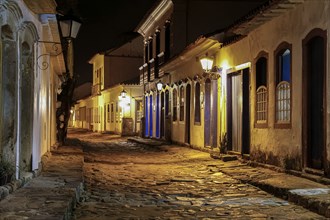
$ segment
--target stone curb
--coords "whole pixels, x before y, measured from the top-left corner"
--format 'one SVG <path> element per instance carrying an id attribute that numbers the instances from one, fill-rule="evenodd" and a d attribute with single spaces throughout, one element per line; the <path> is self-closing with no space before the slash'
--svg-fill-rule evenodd
<path id="1" fill-rule="evenodd" d="M 0 201 L 4 199 L 10 194 L 23 187 L 28 183 L 34 178 L 38 176 L 40 174 L 40 170 L 35 170 L 37 171 L 26 173 L 25 174 L 25 175 L 20 178 L 16 180 L 14 180 L 4 185 L 0 186 Z"/>
<path id="2" fill-rule="evenodd" d="M 330 188 L 321 188 L 324 190 L 328 190 L 328 194 L 303 195 L 295 192 L 296 189 L 291 189 L 284 187 L 279 187 L 268 183 L 261 180 L 261 181 L 258 180 L 254 181 L 253 178 L 248 179 L 240 178 L 234 175 L 228 171 L 221 169 L 220 171 L 231 177 L 240 181 L 246 184 L 250 184 L 263 190 L 275 196 L 289 201 L 295 204 L 303 207 L 318 214 L 322 215 L 330 219 L 330 199 L 328 198 L 330 195 Z M 302 190 L 313 190 L 311 189 L 297 189 Z M 248 166 L 250 165 L 245 165 Z M 273 171 L 276 172 L 278 171 Z"/>
<path id="3" fill-rule="evenodd" d="M 312 211 L 324 216 L 328 218 L 330 218 L 330 188 L 328 189 L 327 200 L 326 198 L 322 199 L 317 196 L 307 195 L 303 196 L 298 194 L 300 193 L 296 193 L 295 190 L 289 190 L 288 193 L 288 201 L 294 203 Z"/>
<path id="4" fill-rule="evenodd" d="M 128 137 L 127 139 L 128 141 L 132 141 L 138 143 L 152 146 L 156 146 L 167 145 L 171 143 L 165 141 L 153 139 L 147 139 L 139 137 Z"/>
<path id="5" fill-rule="evenodd" d="M 10 194 L 14 192 L 25 185 L 26 184 L 34 178 L 36 176 L 31 174 L 31 176 L 25 177 L 23 177 L 17 180 L 11 181 L 12 182 L 5 184 L 7 185 L 0 186 L 0 201 L 4 199 Z"/>
<path id="6" fill-rule="evenodd" d="M 0 197 L 9 197 L 1 200 L 0 211 L 0 220 L 9 219 L 63 219 L 65 220 L 72 219 L 73 212 L 82 195 L 84 190 L 83 179 L 83 156 L 79 149 L 71 151 L 69 146 L 69 150 L 65 149 L 47 154 L 41 161 L 43 172 L 37 172 L 41 175 L 35 175 L 36 178 L 17 180 L 0 188 Z M 63 157 L 71 155 L 74 161 L 66 161 Z M 13 193 L 15 191 L 20 188 L 17 192 Z M 10 192 L 12 195 L 8 196 Z"/>

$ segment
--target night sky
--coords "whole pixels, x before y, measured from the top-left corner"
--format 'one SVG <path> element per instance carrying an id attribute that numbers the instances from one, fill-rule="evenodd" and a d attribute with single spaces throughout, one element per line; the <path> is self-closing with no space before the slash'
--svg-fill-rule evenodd
<path id="1" fill-rule="evenodd" d="M 92 65 L 88 64 L 88 60 L 96 53 L 105 51 L 122 44 L 131 36 L 133 31 L 149 9 L 157 0 L 122 0 L 118 1 L 108 0 L 77 0 L 77 9 L 75 9 L 75 14 L 79 14 L 83 21 L 80 31 L 74 45 L 75 49 L 75 71 L 78 75 L 78 80 L 77 85 L 81 84 L 85 82 L 92 81 Z"/>
<path id="2" fill-rule="evenodd" d="M 64 14 L 71 8 L 77 16 L 81 17 L 83 23 L 74 45 L 75 49 L 75 71 L 78 76 L 77 85 L 92 81 L 92 65 L 88 64 L 89 59 L 98 52 L 102 52 L 121 45 L 129 40 L 134 30 L 147 12 L 158 0 L 120 0 L 116 1 L 112 0 L 56 0 L 58 7 L 58 11 Z M 249 8 L 268 1 L 269 0 L 209 0 L 211 4 L 214 1 L 220 1 L 226 4 L 231 4 L 230 9 L 235 10 L 235 14 L 240 13 L 246 14 Z M 221 19 L 218 23 L 228 23 L 228 19 L 238 18 L 227 8 L 219 8 L 219 13 L 213 14 L 209 14 L 201 9 L 195 22 L 205 22 L 203 19 L 203 13 L 216 20 L 221 14 Z M 202 0 L 190 0 L 193 1 L 204 1 Z"/>

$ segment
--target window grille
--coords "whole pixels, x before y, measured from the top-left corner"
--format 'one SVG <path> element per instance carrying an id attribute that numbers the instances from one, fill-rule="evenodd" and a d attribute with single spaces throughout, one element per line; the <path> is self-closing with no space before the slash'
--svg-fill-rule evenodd
<path id="1" fill-rule="evenodd" d="M 265 86 L 261 86 L 257 89 L 256 96 L 256 117 L 257 123 L 265 123 L 267 120 L 267 89 Z"/>
<path id="2" fill-rule="evenodd" d="M 280 123 L 282 122 L 283 123 L 290 122 L 290 100 L 290 83 L 286 81 L 283 81 L 279 83 L 276 88 L 276 121 Z"/>

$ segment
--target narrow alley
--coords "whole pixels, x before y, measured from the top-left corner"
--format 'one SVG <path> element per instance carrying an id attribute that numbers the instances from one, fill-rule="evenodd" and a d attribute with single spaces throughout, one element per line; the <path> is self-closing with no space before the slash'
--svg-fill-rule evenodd
<path id="1" fill-rule="evenodd" d="M 85 190 L 82 200 L 74 212 L 74 219 L 204 219 L 326 219 L 299 206 L 294 205 L 286 201 L 273 196 L 249 184 L 244 184 L 220 171 L 224 168 L 232 166 L 231 162 L 225 162 L 211 158 L 209 154 L 185 147 L 172 145 L 151 146 L 135 143 L 116 135 L 104 134 L 73 130 L 69 135 L 70 143 L 82 145 L 84 153 L 84 172 Z"/>

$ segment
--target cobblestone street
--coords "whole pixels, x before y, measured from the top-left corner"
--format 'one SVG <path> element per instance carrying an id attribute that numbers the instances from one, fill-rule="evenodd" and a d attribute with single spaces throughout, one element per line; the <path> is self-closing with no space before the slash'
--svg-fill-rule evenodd
<path id="1" fill-rule="evenodd" d="M 209 154 L 184 147 L 171 145 L 157 146 L 149 146 L 127 141 L 127 139 L 112 135 L 106 135 L 74 132 L 70 134 L 71 142 L 81 144 L 84 151 L 85 192 L 83 197 L 84 201 L 79 204 L 74 213 L 74 219 L 205 219 L 326 219 L 305 209 L 273 196 L 251 185 L 242 183 L 221 172 L 222 168 L 226 167 L 226 162 L 212 159 Z"/>

